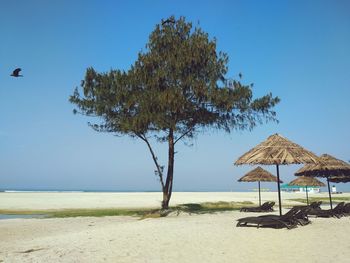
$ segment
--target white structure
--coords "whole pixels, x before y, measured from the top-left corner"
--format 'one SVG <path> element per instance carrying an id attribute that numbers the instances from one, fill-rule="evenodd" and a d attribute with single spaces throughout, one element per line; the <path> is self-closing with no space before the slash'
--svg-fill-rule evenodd
<path id="1" fill-rule="evenodd" d="M 337 193 L 336 187 L 334 184 L 331 189 L 332 194 L 333 193 Z"/>
<path id="2" fill-rule="evenodd" d="M 287 184 L 283 184 L 285 185 L 281 185 L 281 191 L 290 192 L 296 192 L 305 193 L 306 191 L 306 187 L 294 186 L 290 186 Z M 319 190 L 322 188 L 318 187 L 310 186 L 308 187 L 307 188 L 307 192 L 310 193 L 318 193 L 322 192 Z"/>
<path id="3" fill-rule="evenodd" d="M 307 190 L 308 193 L 320 193 L 320 188 L 318 187 L 308 187 Z M 299 190 L 299 192 L 306 192 L 306 188 L 304 187 L 300 187 Z"/>

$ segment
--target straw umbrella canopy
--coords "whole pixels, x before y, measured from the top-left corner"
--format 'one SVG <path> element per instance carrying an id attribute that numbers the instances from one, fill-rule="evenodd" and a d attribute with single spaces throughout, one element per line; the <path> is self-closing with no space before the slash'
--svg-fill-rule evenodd
<path id="1" fill-rule="evenodd" d="M 329 182 L 346 182 L 350 181 L 350 165 L 347 163 L 332 156 L 328 154 L 324 154 L 320 156 L 320 162 L 317 164 L 310 164 L 306 165 L 298 170 L 295 175 L 299 176 L 303 176 L 323 177 L 327 178 L 327 182 L 330 202 L 331 209 L 333 208 L 332 199 Z"/>
<path id="2" fill-rule="evenodd" d="M 332 177 L 329 177 L 329 181 L 331 182 L 338 183 L 345 183 L 350 182 L 350 176 L 336 176 Z"/>
<path id="3" fill-rule="evenodd" d="M 318 163 L 318 157 L 314 154 L 295 143 L 294 143 L 289 140 L 278 134 L 273 134 L 275 135 L 270 136 L 263 142 L 259 144 L 255 147 L 240 157 L 235 163 L 235 165 L 240 165 L 247 164 L 254 165 L 258 164 L 265 165 L 276 165 L 277 175 L 277 180 L 279 205 L 279 209 L 280 215 L 282 215 L 281 200 L 280 187 L 279 180 L 279 165 L 297 164 L 306 163 Z"/>
<path id="4" fill-rule="evenodd" d="M 306 190 L 306 193 L 307 205 L 309 205 L 308 197 L 308 193 L 307 188 L 308 186 L 315 187 L 319 186 L 324 187 L 325 185 L 324 183 L 320 181 L 315 178 L 311 177 L 301 176 L 300 177 L 290 182 L 288 185 L 293 186 L 305 186 Z"/>
<path id="5" fill-rule="evenodd" d="M 259 196 L 259 204 L 261 207 L 261 197 L 260 182 L 277 182 L 277 177 L 273 175 L 259 166 L 258 167 L 252 170 L 238 180 L 238 182 L 258 182 Z M 280 183 L 283 183 L 281 180 Z"/>

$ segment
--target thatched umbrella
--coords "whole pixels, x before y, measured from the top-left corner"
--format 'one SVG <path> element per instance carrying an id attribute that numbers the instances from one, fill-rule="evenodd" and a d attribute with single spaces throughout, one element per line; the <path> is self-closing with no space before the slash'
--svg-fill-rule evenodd
<path id="1" fill-rule="evenodd" d="M 261 197 L 260 182 L 277 182 L 277 177 L 273 175 L 259 166 L 258 167 L 249 172 L 238 180 L 238 182 L 258 182 L 259 196 L 259 204 L 261 207 Z M 280 183 L 283 183 L 281 180 Z"/>
<path id="2" fill-rule="evenodd" d="M 281 200 L 280 187 L 279 180 L 279 165 L 297 164 L 306 163 L 318 163 L 318 157 L 311 152 L 292 142 L 278 134 L 274 134 L 258 145 L 240 157 L 235 163 L 235 165 L 249 164 L 254 165 L 258 164 L 265 165 L 276 165 L 277 175 L 278 196 L 279 200 L 279 207 L 280 215 L 282 215 Z"/>
<path id="3" fill-rule="evenodd" d="M 329 182 L 340 183 L 345 183 L 350 182 L 350 176 L 335 176 L 333 177 L 329 177 Z"/>
<path id="4" fill-rule="evenodd" d="M 310 164 L 306 165 L 297 171 L 294 175 L 300 176 L 305 175 L 303 176 L 323 177 L 327 178 L 327 182 L 330 202 L 331 209 L 333 208 L 332 201 L 330 186 L 329 181 L 338 182 L 345 182 L 350 181 L 346 178 L 350 178 L 350 165 L 347 163 L 332 156 L 327 154 L 320 155 L 320 163 L 316 164 Z"/>
<path id="5" fill-rule="evenodd" d="M 319 186 L 324 187 L 325 185 L 324 183 L 320 181 L 315 178 L 311 177 L 301 176 L 300 177 L 290 182 L 288 185 L 293 186 L 305 186 L 306 190 L 306 193 L 307 205 L 309 205 L 308 196 L 308 186 L 315 187 Z"/>

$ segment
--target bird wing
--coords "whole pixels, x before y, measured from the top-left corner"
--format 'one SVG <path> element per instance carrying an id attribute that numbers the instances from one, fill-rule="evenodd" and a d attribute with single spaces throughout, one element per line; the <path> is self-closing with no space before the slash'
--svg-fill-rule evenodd
<path id="1" fill-rule="evenodd" d="M 16 68 L 13 72 L 14 75 L 18 75 L 21 70 L 21 68 Z"/>

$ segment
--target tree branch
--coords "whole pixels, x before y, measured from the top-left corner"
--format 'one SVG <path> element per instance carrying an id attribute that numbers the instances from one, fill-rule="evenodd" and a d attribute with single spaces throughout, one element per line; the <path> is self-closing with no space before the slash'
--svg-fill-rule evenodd
<path id="1" fill-rule="evenodd" d="M 190 133 L 193 129 L 195 127 L 192 127 L 189 129 L 178 138 L 174 141 L 174 145 L 185 136 Z"/>
<path id="2" fill-rule="evenodd" d="M 157 159 L 157 158 L 150 144 L 145 135 L 139 134 L 140 133 L 135 133 L 135 135 L 145 142 L 147 145 L 152 156 L 152 157 L 157 169 L 160 181 L 162 188 L 163 189 L 164 189 L 163 174 L 161 167 L 158 162 Z"/>
<path id="3" fill-rule="evenodd" d="M 88 114 L 87 114 L 81 111 L 75 110 L 72 112 L 75 114 L 79 114 L 84 116 L 93 117 L 101 117 L 101 115 L 91 114 L 92 113 Z"/>

